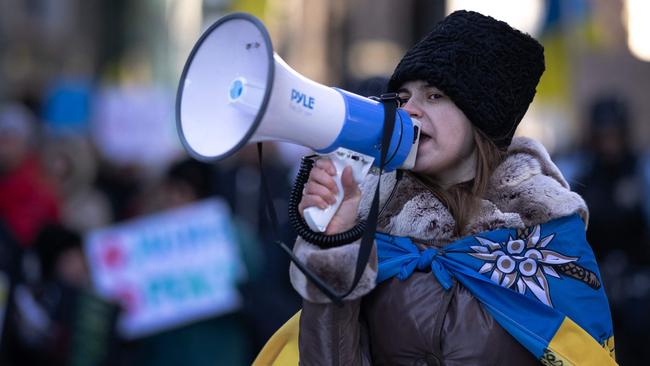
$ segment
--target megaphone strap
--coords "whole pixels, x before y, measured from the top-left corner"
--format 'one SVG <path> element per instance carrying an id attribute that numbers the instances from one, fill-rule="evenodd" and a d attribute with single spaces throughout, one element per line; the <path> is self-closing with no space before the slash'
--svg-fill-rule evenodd
<path id="1" fill-rule="evenodd" d="M 395 124 L 395 120 L 398 104 L 398 96 L 395 92 L 388 94 L 382 94 L 380 98 L 384 108 L 384 118 L 382 138 L 379 179 L 377 181 L 377 185 L 369 213 L 367 219 L 367 229 L 362 238 L 357 259 L 354 281 L 349 290 L 339 298 L 343 299 L 351 293 L 359 282 L 367 264 L 374 244 L 374 239 L 379 213 L 379 205 L 381 178 L 384 169 L 389 148 Z"/>
<path id="2" fill-rule="evenodd" d="M 355 275 L 350 289 L 341 295 L 337 293 L 316 275 L 312 272 L 295 256 L 290 248 L 279 239 L 277 215 L 270 194 L 263 170 L 263 163 L 262 143 L 257 143 L 259 164 L 262 188 L 264 192 L 266 211 L 271 221 L 272 231 L 276 243 L 288 254 L 291 260 L 315 286 L 336 304 L 342 306 L 342 300 L 354 290 L 361 278 L 369 259 L 372 250 L 379 212 L 379 198 L 381 178 L 385 165 L 391 139 L 395 124 L 395 119 L 398 103 L 398 96 L 394 93 L 381 95 L 380 100 L 384 106 L 384 121 L 381 148 L 379 177 L 370 209 L 363 232 L 356 263 Z M 356 236 L 357 232 L 351 233 L 345 232 L 346 236 Z"/>

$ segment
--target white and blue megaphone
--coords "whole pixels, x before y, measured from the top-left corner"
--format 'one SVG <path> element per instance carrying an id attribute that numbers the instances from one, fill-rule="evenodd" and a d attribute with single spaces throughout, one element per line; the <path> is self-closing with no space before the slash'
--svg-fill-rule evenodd
<path id="1" fill-rule="evenodd" d="M 182 73 L 176 101 L 176 117 L 179 134 L 184 147 L 192 157 L 202 161 L 215 161 L 228 157 L 248 143 L 273 140 L 284 141 L 305 146 L 332 159 L 338 171 L 339 196 L 337 203 L 323 210 L 316 207 L 307 208 L 304 213 L 305 220 L 312 230 L 323 232 L 341 202 L 343 192 L 339 177 L 346 165 L 352 166 L 355 179 L 360 183 L 373 163 L 379 165 L 384 116 L 384 108 L 381 103 L 340 89 L 324 86 L 301 75 L 289 67 L 273 50 L 268 31 L 258 19 L 249 14 L 235 13 L 221 18 L 204 32 L 192 50 Z M 413 168 L 419 137 L 419 123 L 411 119 L 405 111 L 398 108 L 384 171 Z"/>

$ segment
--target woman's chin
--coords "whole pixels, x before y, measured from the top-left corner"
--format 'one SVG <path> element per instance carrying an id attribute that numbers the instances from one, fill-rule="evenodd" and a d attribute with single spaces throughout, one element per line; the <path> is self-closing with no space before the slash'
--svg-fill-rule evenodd
<path id="1" fill-rule="evenodd" d="M 421 159 L 417 158 L 416 159 L 414 166 L 411 170 L 412 172 L 416 173 L 425 174 L 429 174 L 431 170 L 431 167 L 428 161 L 427 162 L 425 158 Z"/>
<path id="2" fill-rule="evenodd" d="M 435 163 L 431 160 L 435 160 L 435 156 L 431 156 L 436 153 L 434 152 L 430 142 L 425 143 L 427 144 L 421 144 L 418 148 L 418 152 L 416 156 L 416 160 L 412 171 L 419 173 L 426 173 L 433 168 L 432 163 Z"/>

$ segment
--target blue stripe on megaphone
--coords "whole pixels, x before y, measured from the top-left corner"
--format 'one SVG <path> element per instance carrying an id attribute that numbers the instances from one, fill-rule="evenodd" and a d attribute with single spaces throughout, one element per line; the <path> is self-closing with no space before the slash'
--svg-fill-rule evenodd
<path id="1" fill-rule="evenodd" d="M 342 147 L 375 157 L 374 165 L 378 165 L 380 161 L 381 145 L 384 117 L 384 106 L 378 102 L 337 88 L 333 88 L 341 93 L 344 98 L 346 109 L 345 121 L 339 135 L 331 145 L 317 152 L 324 154 Z M 414 138 L 413 122 L 405 111 L 398 109 L 395 121 L 395 126 L 387 158 L 385 171 L 392 171 L 401 166 L 407 158 L 412 146 Z"/>

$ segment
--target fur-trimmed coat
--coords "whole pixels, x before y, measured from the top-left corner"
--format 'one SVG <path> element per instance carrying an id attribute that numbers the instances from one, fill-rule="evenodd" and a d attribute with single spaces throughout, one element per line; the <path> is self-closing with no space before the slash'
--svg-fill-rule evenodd
<path id="1" fill-rule="evenodd" d="M 454 365 L 516 365 L 535 364 L 539 362 L 501 328 L 470 293 L 459 284 L 455 284 L 451 291 L 445 291 L 430 273 L 417 272 L 403 282 L 393 278 L 376 286 L 377 260 L 374 251 L 359 283 L 342 308 L 334 305 L 292 264 L 290 270 L 291 283 L 304 299 L 300 330 L 300 353 L 302 365 L 380 365 L 433 365 L 437 364 Z M 588 222 L 588 211 L 582 198 L 573 192 L 541 144 L 531 139 L 520 137 L 514 139 L 504 160 L 492 174 L 487 192 L 478 209 L 463 231 L 463 236 L 500 228 L 524 228 L 576 213 Z M 434 246 L 441 247 L 457 239 L 453 234 L 455 223 L 450 213 L 426 186 L 408 173 L 396 184 L 395 173 L 382 176 L 380 207 L 386 206 L 379 220 L 378 230 L 398 236 L 409 236 L 419 247 Z M 347 291 L 353 279 L 359 242 L 324 250 L 298 238 L 294 250 L 297 257 L 338 292 Z M 367 216 L 378 177 L 371 175 L 362 184 L 363 197 L 360 206 L 360 217 Z"/>

